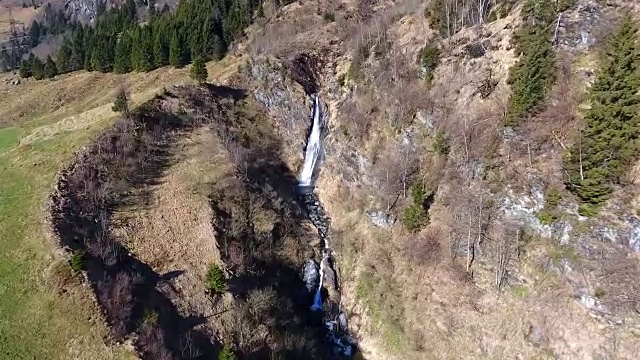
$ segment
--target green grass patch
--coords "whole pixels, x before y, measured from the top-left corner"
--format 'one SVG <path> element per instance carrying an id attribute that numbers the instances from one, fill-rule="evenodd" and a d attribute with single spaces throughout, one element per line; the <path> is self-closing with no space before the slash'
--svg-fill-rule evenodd
<path id="1" fill-rule="evenodd" d="M 13 127 L 8 128 L 0 129 L 0 151 L 4 151 L 12 148 L 19 144 L 20 136 L 21 132 L 19 128 Z"/>
<path id="2" fill-rule="evenodd" d="M 57 294 L 56 289 L 47 282 L 48 267 L 54 262 L 52 241 L 45 235 L 44 215 L 46 199 L 53 186 L 56 172 L 70 160 L 73 153 L 98 130 L 62 134 L 30 145 L 17 146 L 18 138 L 26 130 L 19 128 L 0 129 L 0 136 L 3 146 L 0 146 L 0 275 L 0 355 L 0 359 L 66 359 L 71 358 L 118 359 L 128 357 L 124 352 L 118 353 L 104 345 L 105 328 L 100 325 L 92 325 L 88 319 L 96 315 L 90 299 L 86 298 L 80 290 L 71 291 L 65 294 Z"/>
<path id="3" fill-rule="evenodd" d="M 406 346 L 406 335 L 402 323 L 402 318 L 404 310 L 401 301 L 393 291 L 393 287 L 390 281 L 379 276 L 372 270 L 367 270 L 360 274 L 357 284 L 356 295 L 366 306 L 369 316 L 375 325 L 385 345 L 389 350 L 397 352 L 402 351 Z"/>
<path id="4" fill-rule="evenodd" d="M 529 295 L 530 291 L 529 287 L 525 285 L 519 285 L 511 288 L 511 291 L 514 296 L 518 298 L 523 298 Z"/>

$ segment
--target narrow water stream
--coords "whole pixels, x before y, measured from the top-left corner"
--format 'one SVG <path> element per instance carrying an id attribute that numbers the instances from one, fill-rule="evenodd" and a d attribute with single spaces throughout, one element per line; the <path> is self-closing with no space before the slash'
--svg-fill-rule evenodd
<path id="1" fill-rule="evenodd" d="M 329 334 L 329 340 L 333 343 L 335 355 L 345 358 L 353 357 L 354 342 L 347 333 L 347 318 L 341 308 L 339 281 L 336 273 L 330 245 L 330 220 L 314 191 L 314 181 L 319 169 L 322 150 L 322 143 L 324 130 L 326 123 L 326 116 L 319 95 L 315 93 L 312 97 L 313 102 L 312 113 L 312 127 L 306 146 L 304 162 L 298 181 L 298 189 L 309 219 L 316 228 L 323 245 L 322 256 L 319 267 L 314 260 L 308 260 L 304 270 L 305 281 L 309 290 L 315 289 L 314 299 L 310 307 L 311 311 L 323 313 L 324 322 Z"/>

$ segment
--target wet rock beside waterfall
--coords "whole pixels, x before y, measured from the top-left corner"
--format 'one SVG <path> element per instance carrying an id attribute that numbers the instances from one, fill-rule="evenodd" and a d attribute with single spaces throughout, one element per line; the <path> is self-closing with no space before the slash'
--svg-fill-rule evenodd
<path id="1" fill-rule="evenodd" d="M 317 263 L 313 260 L 310 259 L 305 262 L 303 269 L 303 279 L 309 292 L 313 293 L 317 287 L 319 282 L 319 268 Z"/>
<path id="2" fill-rule="evenodd" d="M 395 216 L 391 215 L 379 210 L 375 210 L 368 213 L 368 214 L 373 224 L 379 227 L 385 228 L 389 229 L 393 227 L 396 221 Z"/>
<path id="3" fill-rule="evenodd" d="M 324 271 L 324 275 L 323 286 L 327 289 L 330 299 L 334 298 L 337 293 L 336 276 L 335 272 L 332 267 L 332 263 L 328 257 L 326 257 L 322 260 L 323 262 L 322 267 Z"/>

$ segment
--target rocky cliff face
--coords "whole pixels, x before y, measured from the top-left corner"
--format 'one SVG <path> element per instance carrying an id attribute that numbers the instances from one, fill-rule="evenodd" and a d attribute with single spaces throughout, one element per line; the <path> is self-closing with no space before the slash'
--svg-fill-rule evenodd
<path id="1" fill-rule="evenodd" d="M 549 110 L 520 127 L 504 127 L 502 120 L 510 92 L 507 80 L 509 69 L 516 61 L 510 40 L 520 21 L 518 5 L 507 17 L 463 30 L 447 40 L 438 40 L 424 16 L 424 6 L 396 7 L 381 1 L 357 32 L 345 33 L 351 16 L 358 16 L 358 7 L 336 7 L 337 20 L 296 34 L 296 55 L 256 58 L 246 70 L 256 99 L 268 110 L 288 145 L 291 166 L 299 166 L 310 124 L 308 117 L 310 102 L 303 87 L 287 69 L 298 53 L 313 54 L 323 60 L 316 69 L 322 95 L 330 112 L 325 160 L 317 186 L 319 196 L 331 218 L 343 288 L 342 306 L 350 313 L 350 324 L 368 359 L 411 358 L 529 358 L 543 356 L 568 359 L 631 358 L 640 351 L 637 337 L 640 332 L 638 285 L 640 246 L 640 221 L 636 209 L 639 190 L 635 181 L 619 189 L 596 218 L 578 216 L 576 200 L 563 188 L 562 157 L 580 123 L 580 103 L 596 69 L 596 55 L 609 23 L 621 15 L 618 5 L 581 0 L 558 18 L 555 49 L 562 74 L 549 99 Z M 428 207 L 429 223 L 422 231 L 410 233 L 401 220 L 412 200 L 409 187 L 418 180 L 434 195 Z M 421 69 L 415 59 L 425 43 L 438 42 L 443 55 L 430 85 L 420 82 Z M 558 125 L 553 110 L 571 107 L 571 119 Z M 437 133 L 448 134 L 447 152 L 437 150 Z M 359 76 L 352 67 L 360 46 L 369 54 L 359 60 Z M 307 8 L 310 17 L 318 17 L 311 4 L 301 3 L 290 11 Z M 315 39 L 305 47 L 299 38 Z M 341 47 L 336 39 L 353 46 Z"/>

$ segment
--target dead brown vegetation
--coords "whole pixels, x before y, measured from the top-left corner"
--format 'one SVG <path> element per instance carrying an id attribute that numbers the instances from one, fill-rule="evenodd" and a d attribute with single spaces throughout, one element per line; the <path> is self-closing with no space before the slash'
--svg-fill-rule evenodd
<path id="1" fill-rule="evenodd" d="M 402 249 L 406 257 L 419 266 L 434 265 L 441 261 L 444 254 L 441 242 L 443 235 L 439 229 L 433 227 L 429 227 L 417 235 L 406 238 Z"/>
<path id="2" fill-rule="evenodd" d="M 84 268 L 112 330 L 113 337 L 119 340 L 145 323 L 136 344 L 143 357 L 156 359 L 179 357 L 181 332 L 185 321 L 166 297 L 153 287 L 160 277 L 149 267 L 130 254 L 110 231 L 111 216 L 115 207 L 127 203 L 129 191 L 156 181 L 166 167 L 171 163 L 173 141 L 205 121 L 195 113 L 178 116 L 171 112 L 177 99 L 174 94 L 166 94 L 145 105 L 134 114 L 117 122 L 114 127 L 103 134 L 87 149 L 79 154 L 77 160 L 60 174 L 56 190 L 52 195 L 50 208 L 52 225 L 63 246 L 73 251 L 86 251 L 84 258 Z M 196 346 L 211 353 L 213 345 L 206 335 L 196 334 Z M 141 317 L 146 311 L 159 314 L 157 322 L 152 323 L 141 322 Z M 189 96 L 189 89 L 182 88 L 182 96 Z M 219 115 L 224 107 L 218 105 L 215 109 Z"/>
<path id="3" fill-rule="evenodd" d="M 575 86 L 571 68 L 564 57 L 565 61 L 560 63 L 557 78 L 557 83 L 551 91 L 550 100 L 545 110 L 536 116 L 528 119 L 522 126 L 520 130 L 525 135 L 523 140 L 530 145 L 532 151 L 536 154 L 542 153 L 550 150 L 556 148 L 566 149 L 569 145 L 573 132 L 576 128 L 578 118 L 576 116 L 576 104 L 580 103 L 579 94 L 575 94 Z"/>

